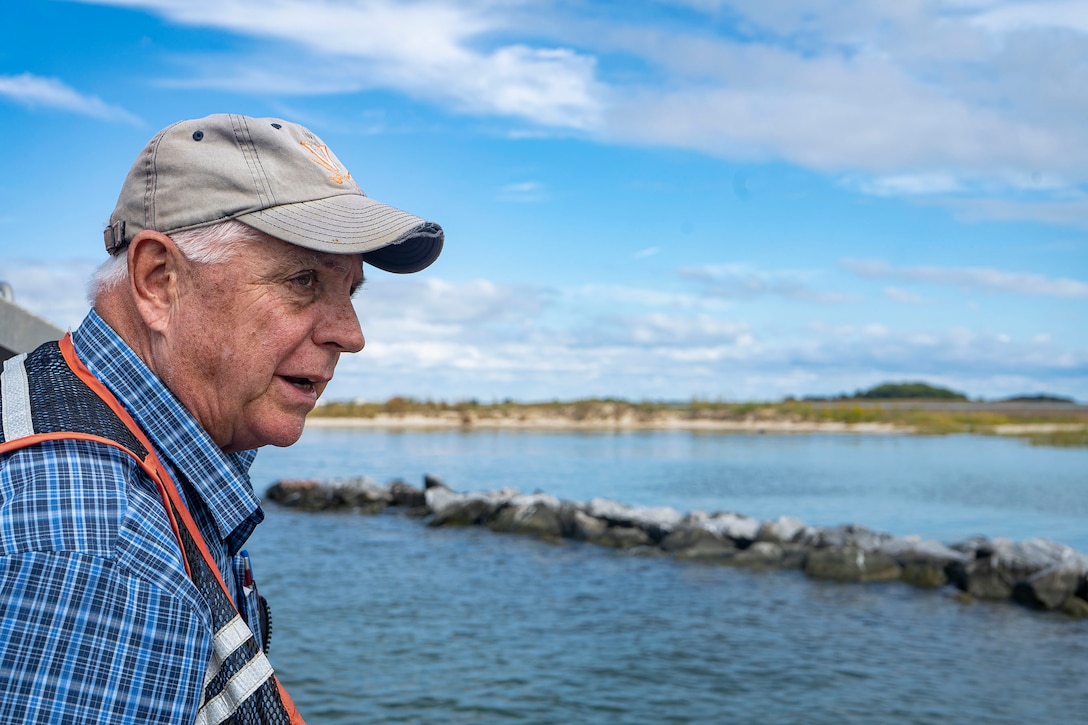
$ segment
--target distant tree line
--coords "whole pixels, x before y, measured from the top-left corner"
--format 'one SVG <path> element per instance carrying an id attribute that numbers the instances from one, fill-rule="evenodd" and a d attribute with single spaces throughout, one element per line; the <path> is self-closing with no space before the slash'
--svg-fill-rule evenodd
<path id="1" fill-rule="evenodd" d="M 898 383 L 883 383 L 867 390 L 859 390 L 852 394 L 841 394 L 837 396 L 806 396 L 805 400 L 815 401 L 820 400 L 899 399 L 922 399 L 955 400 L 964 401 L 968 400 L 966 395 L 943 387 L 933 386 L 923 382 L 902 382 Z"/>
<path id="2" fill-rule="evenodd" d="M 1036 402 L 1051 403 L 1076 403 L 1075 398 L 1045 394 L 1037 394 L 1035 395 L 1024 395 L 1007 398 L 1005 402 L 1019 402 L 1032 403 Z"/>
<path id="3" fill-rule="evenodd" d="M 922 382 L 904 382 L 902 383 L 885 383 L 874 387 L 866 391 L 859 391 L 854 397 L 862 399 L 916 399 L 967 400 L 967 395 L 945 388 L 933 386 Z"/>
<path id="4" fill-rule="evenodd" d="M 967 401 L 968 397 L 964 394 L 950 389 L 917 381 L 913 382 L 884 383 L 866 390 L 859 390 L 851 395 L 844 394 L 832 397 L 811 396 L 804 399 L 809 400 L 843 400 L 916 399 Z M 1021 395 L 1003 399 L 1003 402 L 1044 403 L 1075 403 L 1073 398 L 1044 394 Z"/>

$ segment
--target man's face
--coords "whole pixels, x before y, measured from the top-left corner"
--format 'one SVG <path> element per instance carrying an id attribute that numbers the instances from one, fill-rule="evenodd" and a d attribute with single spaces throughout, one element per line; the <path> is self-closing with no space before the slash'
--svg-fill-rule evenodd
<path id="1" fill-rule="evenodd" d="M 155 370 L 225 452 L 232 452 L 267 445 L 288 446 L 299 439 L 306 416 L 330 380 L 341 352 L 358 352 L 365 342 L 350 298 L 363 281 L 361 255 L 333 255 L 308 250 L 269 237 L 260 243 L 237 241 L 238 251 L 228 263 L 216 264 L 182 263 L 175 306 Z"/>

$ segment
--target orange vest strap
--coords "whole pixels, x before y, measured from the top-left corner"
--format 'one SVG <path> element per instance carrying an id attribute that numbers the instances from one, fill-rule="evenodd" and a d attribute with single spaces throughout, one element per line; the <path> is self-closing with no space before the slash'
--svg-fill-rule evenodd
<path id="1" fill-rule="evenodd" d="M 289 716 L 291 725 L 306 725 L 304 720 L 286 689 L 279 681 L 278 677 L 273 675 L 280 697 L 286 711 Z"/>
<path id="2" fill-rule="evenodd" d="M 144 433 L 109 389 L 90 372 L 76 354 L 70 332 L 59 341 L 61 353 L 72 371 L 106 403 L 148 452 L 147 459 L 140 462 L 155 481 L 180 547 L 184 549 L 178 529 L 179 525 L 187 530 L 223 591 L 233 604 L 234 599 L 224 581 L 217 565 L 172 479 L 154 451 L 154 447 Z M 185 568 L 191 577 L 188 560 Z M 174 511 L 180 520 L 175 520 Z"/>

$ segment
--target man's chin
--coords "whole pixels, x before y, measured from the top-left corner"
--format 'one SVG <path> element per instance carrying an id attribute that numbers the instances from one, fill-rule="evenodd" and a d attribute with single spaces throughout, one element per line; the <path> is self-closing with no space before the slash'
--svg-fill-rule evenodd
<path id="1" fill-rule="evenodd" d="M 277 428 L 273 435 L 268 438 L 267 445 L 278 447 L 286 447 L 292 445 L 297 442 L 303 433 L 306 416 L 302 415 L 289 423 L 285 423 Z"/>
<path id="2" fill-rule="evenodd" d="M 250 431 L 250 436 L 223 450 L 228 452 L 257 449 L 265 446 L 284 447 L 290 446 L 298 441 L 303 432 L 306 415 L 302 413 L 281 413 L 273 419 L 254 426 Z"/>

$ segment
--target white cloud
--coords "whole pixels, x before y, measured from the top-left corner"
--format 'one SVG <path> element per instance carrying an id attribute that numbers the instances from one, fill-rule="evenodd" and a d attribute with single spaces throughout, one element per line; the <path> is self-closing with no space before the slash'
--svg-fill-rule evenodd
<path id="1" fill-rule="evenodd" d="M 616 309 L 623 306 L 639 309 L 647 308 L 652 309 L 664 308 L 669 309 L 707 311 L 712 312 L 725 310 L 733 305 L 727 302 L 697 294 L 667 291 L 650 288 L 598 283 L 586 285 L 565 292 L 573 303 L 579 305 L 603 305 Z"/>
<path id="2" fill-rule="evenodd" d="M 703 28 L 665 31 L 622 25 L 601 34 L 612 50 L 648 59 L 669 74 L 666 84 L 631 84 L 642 93 L 619 113 L 635 134 L 722 153 L 768 154 L 823 169 L 856 170 L 894 176 L 950 176 L 979 181 L 1022 169 L 1027 172 L 1059 168 L 1068 177 L 1085 180 L 1079 163 L 1065 158 L 1068 134 L 1083 135 L 1074 122 L 1088 102 L 1071 96 L 1088 38 L 1069 32 L 1056 44 L 1053 29 L 1024 27 L 1016 33 L 996 35 L 972 20 L 990 9 L 1016 5 L 989 3 L 984 7 L 930 3 L 768 2 L 759 4 L 693 3 L 708 12 L 729 7 L 726 17 L 740 38 L 714 37 Z M 633 113 L 641 104 L 649 114 Z"/>
<path id="3" fill-rule="evenodd" d="M 922 298 L 918 295 L 911 292 L 894 287 L 887 287 L 882 291 L 885 297 L 893 301 L 905 304 L 915 305 L 923 302 Z"/>
<path id="4" fill-rule="evenodd" d="M 871 195 L 880 196 L 909 196 L 943 194 L 958 192 L 963 189 L 962 182 L 954 175 L 946 173 L 927 173 L 923 174 L 890 175 L 858 180 L 855 185 L 860 190 Z M 850 180 L 844 180 L 847 185 L 851 184 Z"/>
<path id="5" fill-rule="evenodd" d="M 1006 333 L 982 331 L 958 327 L 939 329 L 886 329 L 877 335 L 864 326 L 814 324 L 810 327 L 811 335 L 804 344 L 785 348 L 787 366 L 821 376 L 825 373 L 840 378 L 857 380 L 839 388 L 849 391 L 873 382 L 892 380 L 923 379 L 967 392 L 973 396 L 984 395 L 991 397 L 1033 389 L 1063 390 L 1082 398 L 1088 391 L 1085 378 L 1088 371 L 1088 348 L 1069 348 L 1037 334 L 1020 339 Z M 993 386 L 991 381 L 998 379 L 1032 381 L 1013 388 Z"/>
<path id="6" fill-rule="evenodd" d="M 956 268 L 929 266 L 895 267 L 881 260 L 844 259 L 840 263 L 841 267 L 862 277 L 950 285 L 972 290 L 1065 298 L 1088 298 L 1088 283 L 1068 278 L 1056 278 L 1032 273 L 1012 272 L 980 267 Z"/>
<path id="7" fill-rule="evenodd" d="M 1010 4 L 1001 4 L 997 7 L 985 10 L 973 18 L 971 22 L 988 30 L 1006 34 L 1018 31 L 1041 28 L 1069 30 L 1088 34 L 1088 6 L 1081 0 L 1060 0 L 1053 2 L 1038 2 Z"/>
<path id="8" fill-rule="evenodd" d="M 1039 336 L 1022 339 L 997 333 L 962 329 L 907 329 L 878 324 L 842 325 L 813 324 L 804 334 L 784 337 L 742 321 L 699 316 L 653 314 L 638 316 L 587 319 L 580 330 L 548 335 L 539 330 L 481 340 L 411 341 L 375 342 L 362 353 L 343 360 L 339 386 L 330 390 L 329 397 L 386 397 L 395 393 L 452 400 L 468 398 L 533 400 L 566 397 L 615 395 L 635 399 L 685 399 L 697 394 L 730 399 L 770 399 L 786 395 L 831 394 L 850 391 L 891 380 L 922 380 L 990 398 L 1036 389 L 1083 398 L 1088 397 L 1088 349 L 1069 347 Z"/>
<path id="9" fill-rule="evenodd" d="M 413 337 L 423 325 L 428 326 L 427 335 L 444 337 L 467 335 L 476 336 L 493 327 L 511 325 L 519 327 L 527 320 L 533 320 L 549 303 L 555 292 L 543 288 L 500 284 L 485 280 L 473 280 L 457 283 L 429 277 L 394 279 L 378 277 L 368 281 L 356 299 L 356 305 L 366 333 L 370 329 L 379 330 L 381 338 L 398 340 Z"/>
<path id="10" fill-rule="evenodd" d="M 753 322 L 717 302 L 687 295 L 600 285 L 566 290 L 497 284 L 483 280 L 458 283 L 427 277 L 389 278 L 375 275 L 357 301 L 368 346 L 361 354 L 344 357 L 326 399 L 383 398 L 396 394 L 451 400 L 470 398 L 531 400 L 564 397 L 615 395 L 636 399 L 686 399 L 696 394 L 729 399 L 769 399 L 783 396 L 847 392 L 889 380 L 921 379 L 987 397 L 1042 390 L 1088 400 L 1088 350 L 1081 340 L 1062 339 L 1038 330 L 1024 335 L 959 327 L 898 327 L 884 322 L 814 323 L 800 330 Z M 84 285 L 94 262 L 43 263 L 0 258 L 0 278 L 14 283 L 16 303 L 64 327 L 75 327 L 85 314 Z M 617 314 L 616 300 L 627 297 L 641 301 L 642 311 Z"/>
<path id="11" fill-rule="evenodd" d="M 1083 225 L 1083 210 L 1046 194 L 1084 187 L 1088 176 L 1088 94 L 1069 91 L 1081 87 L 1088 42 L 1088 13 L 1084 2 L 928 2 L 874 3 L 857 0 L 773 0 L 754 4 L 707 0 L 675 1 L 715 20 L 659 23 L 622 5 L 566 4 L 473 0 L 412 2 L 308 0 L 84 0 L 143 9 L 180 23 L 290 44 L 289 52 L 265 43 L 258 61 L 190 65 L 215 68 L 215 74 L 180 81 L 253 92 L 342 93 L 381 87 L 458 112 L 515 119 L 514 134 L 579 131 L 605 142 L 673 146 L 738 160 L 781 160 L 844 178 L 846 184 L 865 193 L 942 199 L 967 195 L 962 212 Z M 1044 198 L 997 206 L 988 202 L 1025 189 Z"/>
<path id="12" fill-rule="evenodd" d="M 1088 154 L 1069 147 L 1070 139 L 1085 137 L 1085 132 L 1066 123 L 1068 100 L 1039 98 L 1037 89 L 1000 89 L 998 100 L 934 79 L 963 75 L 965 68 L 932 69 L 908 67 L 880 49 L 857 48 L 845 54 L 839 51 L 816 57 L 772 47 L 734 45 L 726 41 L 714 41 L 702 72 L 693 69 L 667 86 L 643 86 L 615 91 L 607 119 L 608 132 L 623 140 L 686 147 L 730 158 L 781 159 L 824 172 L 872 175 L 874 180 L 858 186 L 884 193 L 934 193 L 993 184 L 1008 187 L 1034 170 L 1050 172 L 1068 184 L 1088 181 L 1084 168 Z M 669 52 L 691 58 L 686 38 L 669 38 Z M 1049 64 L 1032 59 L 1035 73 L 1049 73 Z M 1013 107 L 999 112 L 997 103 Z M 713 81 L 699 77 L 712 74 Z"/>
<path id="13" fill-rule="evenodd" d="M 1088 196 L 1076 194 L 1071 198 L 1064 198 L 1069 194 L 1063 194 L 1057 198 L 1048 199 L 1025 200 L 1001 198 L 939 198 L 930 202 L 948 208 L 959 219 L 970 222 L 979 221 L 1010 221 L 1027 220 L 1088 230 Z"/>
<path id="14" fill-rule="evenodd" d="M 108 104 L 94 96 L 82 94 L 55 78 L 46 78 L 27 73 L 17 75 L 0 75 L 0 95 L 31 108 L 45 108 L 65 111 L 109 121 L 118 121 L 138 125 L 142 123 L 139 118 L 119 107 Z"/>
<path id="15" fill-rule="evenodd" d="M 653 312 L 648 314 L 619 317 L 608 316 L 589 321 L 582 337 L 582 345 L 593 345 L 605 340 L 612 344 L 621 344 L 633 346 L 653 346 L 672 345 L 681 348 L 698 348 L 750 347 L 755 343 L 749 325 L 741 321 L 720 318 L 705 314 L 684 315 Z"/>
<path id="16" fill-rule="evenodd" d="M 760 271 L 743 264 L 726 265 L 708 265 L 684 268 L 679 271 L 680 276 L 699 285 L 703 294 L 727 299 L 748 299 L 768 295 L 779 296 L 796 301 L 826 304 L 850 303 L 858 301 L 858 297 L 847 293 L 817 289 L 810 284 L 809 279 L 817 275 L 812 272 L 797 270 Z"/>
<path id="17" fill-rule="evenodd" d="M 847 392 L 890 380 L 923 379 L 976 395 L 996 396 L 1034 390 L 1088 397 L 1088 348 L 1038 332 L 1024 336 L 958 327 L 901 327 L 877 320 L 827 323 L 818 320 L 799 330 L 745 320 L 730 306 L 686 294 L 600 285 L 563 290 L 494 285 L 480 281 L 466 284 L 398 279 L 374 286 L 360 304 L 375 319 L 368 332 L 368 348 L 361 354 L 344 360 L 337 385 L 328 396 L 383 398 L 396 393 L 447 399 L 522 399 L 614 395 L 636 399 L 686 399 L 696 394 L 731 399 L 768 399 L 782 396 Z M 619 299 L 639 303 L 625 313 L 615 313 Z M 751 273 L 749 267 L 727 269 L 727 273 Z"/>
<path id="18" fill-rule="evenodd" d="M 288 60 L 266 50 L 260 64 L 216 63 L 213 75 L 186 79 L 187 84 L 197 83 L 251 92 L 262 90 L 311 93 L 388 87 L 418 98 L 450 104 L 459 111 L 513 117 L 536 124 L 578 129 L 595 126 L 599 113 L 599 92 L 594 81 L 595 58 L 564 47 L 533 47 L 514 42 L 487 49 L 478 39 L 515 29 L 509 10 L 483 2 L 334 2 L 330 0 L 282 0 L 273 4 L 251 0 L 101 0 L 98 4 L 120 5 L 154 11 L 182 24 L 220 29 L 241 35 L 285 41 L 313 54 L 302 63 L 296 50 Z M 237 76 L 225 69 L 239 68 Z"/>
<path id="19" fill-rule="evenodd" d="M 498 198 L 503 201 L 530 203 L 534 203 L 547 201 L 549 197 L 544 187 L 540 182 L 532 181 L 526 181 L 508 184 L 500 188 Z"/>

